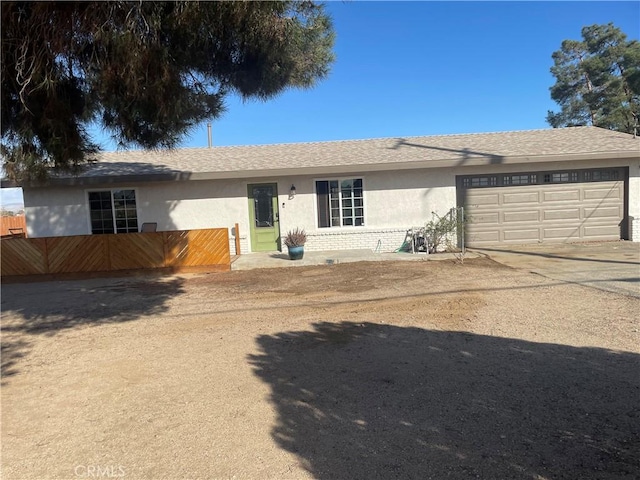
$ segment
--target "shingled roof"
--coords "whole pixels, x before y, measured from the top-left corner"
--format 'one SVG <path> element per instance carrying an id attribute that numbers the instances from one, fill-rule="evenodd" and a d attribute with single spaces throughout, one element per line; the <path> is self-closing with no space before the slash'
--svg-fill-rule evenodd
<path id="1" fill-rule="evenodd" d="M 106 178 L 112 181 L 129 181 L 234 178 L 259 177 L 298 174 L 338 173 L 496 164 L 513 164 L 588 159 L 640 158 L 640 139 L 626 134 L 595 127 L 571 127 L 569 128 L 453 135 L 387 138 L 343 141 L 247 146 L 178 149 L 170 151 L 124 151 L 103 153 L 79 178 L 69 179 L 63 183 L 93 183 Z"/>

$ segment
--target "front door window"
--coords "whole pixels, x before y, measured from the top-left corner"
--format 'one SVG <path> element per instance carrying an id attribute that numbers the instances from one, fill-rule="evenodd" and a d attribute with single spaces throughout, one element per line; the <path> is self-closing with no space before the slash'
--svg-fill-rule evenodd
<path id="1" fill-rule="evenodd" d="M 253 186 L 253 192 L 255 223 L 255 227 L 273 227 L 274 225 L 273 195 L 274 196 L 273 186 L 267 185 L 269 186 Z"/>

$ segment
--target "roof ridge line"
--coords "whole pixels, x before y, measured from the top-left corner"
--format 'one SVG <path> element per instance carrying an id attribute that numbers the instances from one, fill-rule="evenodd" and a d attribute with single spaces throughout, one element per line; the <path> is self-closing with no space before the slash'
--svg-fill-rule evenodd
<path id="1" fill-rule="evenodd" d="M 409 138 L 443 138 L 467 136 L 470 137 L 474 136 L 497 135 L 518 133 L 561 131 L 571 129 L 579 129 L 598 128 L 591 126 L 570 126 L 572 127 L 552 128 L 541 128 L 518 130 L 507 130 L 465 133 L 436 134 L 430 135 L 391 136 L 335 140 L 327 140 L 300 142 L 284 142 L 260 144 L 227 145 L 223 146 L 201 147 L 179 147 L 171 149 L 150 150 L 140 149 L 125 150 L 127 149 L 104 151 L 100 153 L 111 153 L 115 154 L 136 152 L 147 153 L 166 153 L 176 151 L 196 151 L 222 149 L 235 149 L 290 146 L 313 145 L 365 142 Z"/>

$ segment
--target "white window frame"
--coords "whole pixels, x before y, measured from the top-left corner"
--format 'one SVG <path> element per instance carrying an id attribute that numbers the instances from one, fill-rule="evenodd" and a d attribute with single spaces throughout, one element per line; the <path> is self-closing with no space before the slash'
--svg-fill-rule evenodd
<path id="1" fill-rule="evenodd" d="M 340 177 L 332 176 L 319 177 L 313 179 L 314 203 L 314 215 L 316 227 L 319 231 L 321 231 L 336 229 L 360 229 L 364 228 L 368 225 L 367 214 L 366 181 L 364 176 L 352 175 L 354 176 L 344 176 Z M 318 219 L 318 199 L 317 182 L 327 181 L 325 182 L 337 181 L 339 185 L 346 180 L 354 181 L 359 179 L 362 183 L 362 193 L 363 225 L 343 225 L 343 220 L 342 211 L 343 207 L 342 200 L 343 202 L 341 192 L 338 197 L 339 203 L 340 225 L 336 226 L 330 225 L 326 227 L 320 227 Z"/>
<path id="2" fill-rule="evenodd" d="M 141 227 L 140 216 L 140 212 L 138 206 L 139 200 L 138 189 L 134 187 L 128 187 L 113 188 L 99 188 L 85 189 L 85 197 L 87 208 L 87 221 L 88 231 L 90 235 L 94 235 L 93 230 L 91 216 L 91 206 L 89 196 L 90 193 L 99 192 L 110 192 L 111 210 L 113 219 L 114 231 L 112 234 L 118 234 L 116 224 L 114 198 L 113 191 L 131 190 L 134 192 L 136 205 L 136 219 L 138 224 L 137 228 L 137 232 L 139 232 Z M 130 232 L 120 232 L 120 234 L 125 233 L 132 233 Z"/>

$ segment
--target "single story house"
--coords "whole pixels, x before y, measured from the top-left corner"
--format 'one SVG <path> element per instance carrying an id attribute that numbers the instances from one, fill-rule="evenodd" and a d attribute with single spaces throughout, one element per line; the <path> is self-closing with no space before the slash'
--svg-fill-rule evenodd
<path id="1" fill-rule="evenodd" d="M 640 138 L 595 127 L 574 127 L 558 129 L 290 144 L 180 149 L 169 151 L 124 151 L 104 153 L 79 176 L 56 176 L 43 185 L 23 185 L 29 238 L 40 237 L 137 232 L 143 223 L 156 223 L 158 231 L 229 227 L 231 246 L 239 233 L 242 253 L 282 249 L 281 238 L 290 229 L 301 227 L 308 233 L 307 250 L 324 250 L 364 248 L 380 251 L 393 251 L 402 245 L 408 228 L 423 225 L 432 218 L 432 211 L 442 215 L 454 207 L 463 205 L 470 220 L 465 241 L 470 246 L 626 239 L 640 242 Z"/>

